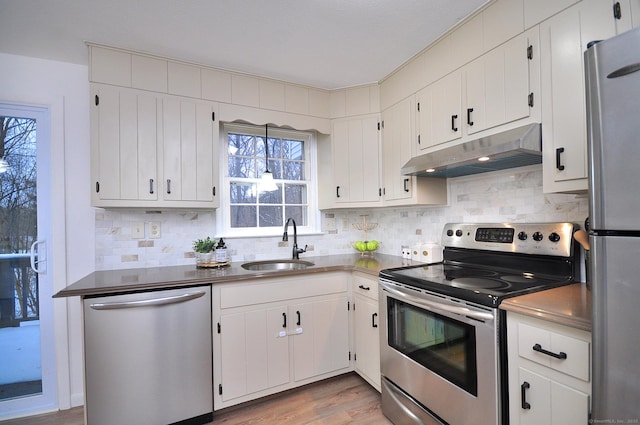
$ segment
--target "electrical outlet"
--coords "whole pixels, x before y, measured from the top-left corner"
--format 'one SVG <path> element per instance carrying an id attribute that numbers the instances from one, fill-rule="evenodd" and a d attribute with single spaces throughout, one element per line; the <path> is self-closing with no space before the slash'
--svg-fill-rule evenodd
<path id="1" fill-rule="evenodd" d="M 157 239 L 161 237 L 161 226 L 160 222 L 149 222 L 149 224 L 150 238 Z"/>
<path id="2" fill-rule="evenodd" d="M 143 239 L 145 236 L 145 229 L 144 222 L 135 222 L 133 223 L 132 224 L 131 231 L 131 235 L 132 239 Z"/>

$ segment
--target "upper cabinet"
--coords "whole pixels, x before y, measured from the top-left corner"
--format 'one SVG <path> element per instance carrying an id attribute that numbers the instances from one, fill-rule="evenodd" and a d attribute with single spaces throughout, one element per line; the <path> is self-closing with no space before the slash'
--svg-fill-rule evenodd
<path id="1" fill-rule="evenodd" d="M 156 201 L 158 197 L 158 188 L 157 146 L 159 101 L 155 95 L 144 92 L 110 86 L 93 84 L 92 88 L 91 111 L 91 128 L 92 178 L 93 182 L 92 201 L 93 206 L 103 206 L 121 201 Z"/>
<path id="2" fill-rule="evenodd" d="M 413 149 L 415 112 L 415 101 L 413 96 L 383 111 L 382 140 L 382 161 L 383 183 L 382 192 L 385 206 L 398 205 L 447 204 L 447 191 L 446 180 L 442 179 L 407 176 L 401 174 L 401 168 L 414 154 Z"/>
<path id="3" fill-rule="evenodd" d="M 539 91 L 539 51 L 538 32 L 536 28 L 514 38 L 489 52 L 467 65 L 463 70 L 466 86 L 466 100 L 462 125 L 468 135 L 518 120 L 528 118 L 536 112 L 536 95 Z"/>
<path id="4" fill-rule="evenodd" d="M 437 146 L 448 142 L 465 141 L 488 133 L 475 135 L 484 131 L 525 119 L 535 121 L 540 119 L 539 93 L 540 89 L 540 61 L 538 28 L 535 27 L 486 53 L 463 67 L 450 73 L 441 79 L 421 90 L 416 95 L 416 107 L 417 115 L 416 124 L 418 153 L 427 150 L 434 150 Z"/>
<path id="5" fill-rule="evenodd" d="M 361 206 L 367 205 L 374 206 L 380 203 L 381 197 L 380 174 L 380 158 L 379 151 L 380 147 L 379 130 L 380 120 L 377 114 L 332 120 L 332 154 L 333 181 L 335 188 L 334 203 L 339 204 Z"/>
<path id="6" fill-rule="evenodd" d="M 213 207 L 219 206 L 217 190 L 219 175 L 218 146 L 219 127 L 216 119 L 216 105 L 212 103 L 173 97 L 163 98 L 163 121 L 162 155 L 163 165 L 162 196 L 165 201 L 175 201 L 181 205 L 185 203 Z"/>
<path id="7" fill-rule="evenodd" d="M 460 71 L 455 71 L 418 92 L 416 96 L 416 125 L 418 150 L 428 149 L 443 143 L 462 138 L 462 80 Z"/>
<path id="8" fill-rule="evenodd" d="M 218 149 L 219 127 L 215 116 L 217 107 L 215 103 L 157 95 L 147 92 L 92 83 L 91 128 L 92 176 L 92 205 L 99 207 L 135 207 L 154 208 L 173 207 L 196 208 L 216 208 L 219 204 L 217 193 L 219 171 L 218 164 Z"/>
<path id="9" fill-rule="evenodd" d="M 586 191 L 588 186 L 586 115 L 583 54 L 589 41 L 606 39 L 615 35 L 618 20 L 614 15 L 614 2 L 598 0 L 585 0 L 540 23 L 542 101 L 543 173 L 543 187 L 545 192 L 573 192 Z"/>

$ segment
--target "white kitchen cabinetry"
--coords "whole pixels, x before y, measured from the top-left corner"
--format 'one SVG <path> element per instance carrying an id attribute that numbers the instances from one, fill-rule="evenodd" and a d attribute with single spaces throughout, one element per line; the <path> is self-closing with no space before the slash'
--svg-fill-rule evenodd
<path id="1" fill-rule="evenodd" d="M 147 92 L 93 84 L 92 88 L 91 111 L 92 168 L 92 179 L 94 183 L 92 194 L 92 202 L 94 206 L 106 206 L 112 204 L 142 201 L 146 202 L 158 200 L 157 184 L 158 174 L 157 166 L 158 100 L 156 96 Z"/>
<path id="2" fill-rule="evenodd" d="M 213 285 L 214 355 L 214 405 L 216 410 L 350 371 L 349 335 L 348 288 L 347 274 L 342 273 L 325 273 L 316 276 L 264 279 L 247 283 L 234 283 Z"/>
<path id="3" fill-rule="evenodd" d="M 407 176 L 401 174 L 401 168 L 415 153 L 413 147 L 415 120 L 415 102 L 412 96 L 385 110 L 382 115 L 383 120 L 382 131 L 382 160 L 383 182 L 383 197 L 385 205 L 438 204 L 446 204 L 447 198 L 446 180 L 440 179 Z"/>
<path id="4" fill-rule="evenodd" d="M 381 201 L 380 176 L 380 161 L 379 116 L 375 114 L 348 118 L 332 120 L 332 159 L 334 186 L 334 202 L 341 204 L 352 204 L 356 206 L 374 206 Z"/>
<path id="5" fill-rule="evenodd" d="M 538 30 L 534 29 L 520 35 L 482 56 L 463 69 L 466 83 L 466 95 L 463 122 L 466 136 L 514 121 L 527 118 L 535 111 L 536 101 L 536 96 L 539 92 L 539 53 Z"/>
<path id="6" fill-rule="evenodd" d="M 543 171 L 543 187 L 545 192 L 575 192 L 587 190 L 587 146 L 585 94 L 583 54 L 589 41 L 606 39 L 616 34 L 616 26 L 611 2 L 598 0 L 584 0 L 540 24 L 542 105 Z"/>
<path id="7" fill-rule="evenodd" d="M 512 312 L 507 312 L 507 334 L 509 374 L 509 413 L 510 423 L 516 425 L 542 424 L 563 425 L 582 425 L 588 423 L 589 409 L 589 399 L 591 394 L 590 371 L 590 348 L 591 336 L 588 332 Z"/>
<path id="8" fill-rule="evenodd" d="M 434 146 L 457 140 L 461 142 L 471 139 L 469 136 L 482 131 L 523 119 L 539 120 L 539 107 L 535 101 L 539 94 L 539 40 L 537 26 L 499 46 L 470 63 L 417 93 L 417 141 L 419 150 L 433 150 Z"/>
<path id="9" fill-rule="evenodd" d="M 417 145 L 419 150 L 429 149 L 446 142 L 462 138 L 462 88 L 461 71 L 457 70 L 419 91 L 416 95 L 416 119 Z"/>
<path id="10" fill-rule="evenodd" d="M 380 318 L 378 311 L 378 282 L 375 278 L 359 273 L 353 272 L 352 280 L 354 307 L 354 348 L 355 371 L 375 388 L 381 392 L 380 357 L 380 339 L 378 326 Z"/>
<path id="11" fill-rule="evenodd" d="M 215 116 L 215 104 L 176 97 L 165 97 L 163 101 L 163 176 L 162 187 L 164 200 L 183 204 L 187 203 L 211 207 L 218 207 L 217 189 L 219 176 L 218 158 L 218 140 L 219 128 Z"/>
<path id="12" fill-rule="evenodd" d="M 149 92 L 100 84 L 92 84 L 91 124 L 92 174 L 93 185 L 92 204 L 99 207 L 155 207 L 216 208 L 219 203 L 216 191 L 218 184 L 218 122 L 214 119 L 217 105 L 213 103 L 153 94 Z"/>

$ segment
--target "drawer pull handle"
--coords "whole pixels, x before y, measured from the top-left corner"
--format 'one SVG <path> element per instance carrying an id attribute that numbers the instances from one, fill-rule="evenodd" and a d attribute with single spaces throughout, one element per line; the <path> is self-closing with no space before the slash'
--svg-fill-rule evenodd
<path id="1" fill-rule="evenodd" d="M 542 347 L 540 344 L 535 344 L 532 348 L 533 348 L 533 350 L 549 356 L 553 357 L 557 359 L 563 359 L 561 360 L 567 359 L 567 354 L 564 352 L 554 353 L 544 349 Z"/>
<path id="2" fill-rule="evenodd" d="M 296 325 L 299 326 L 301 325 L 301 315 L 300 311 L 296 311 L 297 316 L 297 320 Z"/>
<path id="3" fill-rule="evenodd" d="M 282 314 L 283 318 L 283 323 L 282 327 L 285 328 L 287 327 L 287 320 L 286 313 L 283 312 Z"/>
<path id="4" fill-rule="evenodd" d="M 365 290 L 370 290 L 370 287 L 362 285 L 359 285 L 358 288 Z"/>
<path id="5" fill-rule="evenodd" d="M 521 386 L 521 408 L 527 410 L 531 408 L 531 404 L 526 401 L 526 390 L 530 388 L 530 384 L 529 383 L 525 381 Z"/>
<path id="6" fill-rule="evenodd" d="M 373 313 L 372 316 L 372 326 L 373 328 L 377 328 L 378 326 L 376 322 L 376 319 L 378 315 L 378 313 Z"/>

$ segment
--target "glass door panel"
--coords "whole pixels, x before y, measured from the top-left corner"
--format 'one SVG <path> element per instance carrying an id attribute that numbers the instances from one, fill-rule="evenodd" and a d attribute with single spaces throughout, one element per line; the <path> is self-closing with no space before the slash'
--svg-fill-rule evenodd
<path id="1" fill-rule="evenodd" d="M 392 298 L 388 296 L 387 300 L 388 312 L 388 345 L 430 370 L 434 372 L 473 395 L 477 395 L 477 376 L 475 328 L 473 326 Z"/>
<path id="2" fill-rule="evenodd" d="M 39 167 L 48 162 L 48 158 L 43 161 L 43 154 L 48 152 L 50 127 L 48 110 L 44 108 L 0 103 L 0 413 L 0 418 L 19 416 L 55 407 L 57 400 L 56 396 L 55 361 L 53 343 L 53 326 L 51 288 L 48 275 L 37 273 L 31 266 L 44 270 L 46 252 L 43 244 L 39 259 L 37 253 L 39 228 L 45 214 L 42 207 L 48 205 L 48 196 L 38 192 Z M 48 228 L 47 219 L 44 228 Z"/>

